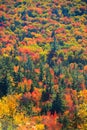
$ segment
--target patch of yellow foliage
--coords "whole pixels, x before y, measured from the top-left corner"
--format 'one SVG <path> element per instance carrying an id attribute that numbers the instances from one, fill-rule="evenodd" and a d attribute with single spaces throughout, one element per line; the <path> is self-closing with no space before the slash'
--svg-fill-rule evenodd
<path id="1" fill-rule="evenodd" d="M 36 126 L 36 130 L 45 130 L 44 124 L 37 124 Z"/>
<path id="2" fill-rule="evenodd" d="M 80 120 L 80 125 L 79 123 L 80 129 L 85 130 L 87 130 L 87 90 L 82 90 L 84 91 L 80 91 L 78 95 L 79 101 L 78 99 L 78 104 L 77 111 L 78 109 L 77 116 L 78 116 Z"/>

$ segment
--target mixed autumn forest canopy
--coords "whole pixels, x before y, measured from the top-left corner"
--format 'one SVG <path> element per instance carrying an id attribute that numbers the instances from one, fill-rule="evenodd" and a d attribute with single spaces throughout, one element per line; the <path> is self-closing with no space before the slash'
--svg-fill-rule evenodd
<path id="1" fill-rule="evenodd" d="M 0 0 L 0 124 L 1 130 L 87 130 L 87 0 Z"/>

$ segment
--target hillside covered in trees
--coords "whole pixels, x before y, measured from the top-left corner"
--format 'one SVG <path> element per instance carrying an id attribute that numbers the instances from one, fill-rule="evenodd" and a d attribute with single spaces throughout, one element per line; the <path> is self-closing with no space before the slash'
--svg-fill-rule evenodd
<path id="1" fill-rule="evenodd" d="M 0 129 L 3 130 L 87 130 L 87 0 L 0 0 Z"/>

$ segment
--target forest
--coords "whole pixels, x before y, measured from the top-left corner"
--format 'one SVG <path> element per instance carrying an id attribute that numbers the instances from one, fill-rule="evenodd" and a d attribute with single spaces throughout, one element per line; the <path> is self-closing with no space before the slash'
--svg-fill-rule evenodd
<path id="1" fill-rule="evenodd" d="M 87 130 L 87 0 L 0 0 L 0 130 Z"/>

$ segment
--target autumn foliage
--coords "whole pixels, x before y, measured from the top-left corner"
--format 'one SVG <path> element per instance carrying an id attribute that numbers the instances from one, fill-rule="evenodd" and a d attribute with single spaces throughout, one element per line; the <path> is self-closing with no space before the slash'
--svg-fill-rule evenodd
<path id="1" fill-rule="evenodd" d="M 87 130 L 87 19 L 87 10 L 86 3 L 87 5 L 87 0 L 23 0 L 0 0 L 0 129 L 3 130 Z"/>

